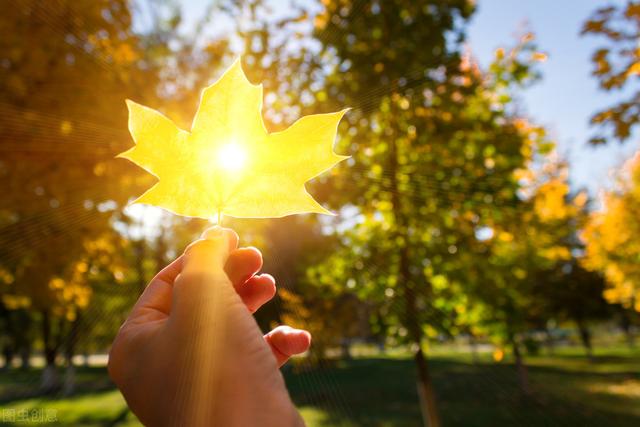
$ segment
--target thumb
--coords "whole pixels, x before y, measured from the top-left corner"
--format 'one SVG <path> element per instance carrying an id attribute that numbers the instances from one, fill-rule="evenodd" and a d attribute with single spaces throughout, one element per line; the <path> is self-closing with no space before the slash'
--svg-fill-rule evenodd
<path id="1" fill-rule="evenodd" d="M 229 254 L 237 245 L 238 237 L 234 231 L 216 226 L 205 231 L 200 239 L 190 244 L 184 252 L 182 270 L 174 283 L 173 290 L 173 305 L 171 313 L 171 318 L 177 321 L 190 319 L 204 311 L 209 312 L 225 304 L 224 299 L 231 298 L 236 294 L 231 283 L 224 270 L 224 266 Z"/>
<path id="2" fill-rule="evenodd" d="M 213 274 L 224 273 L 223 269 L 229 254 L 232 250 L 236 249 L 238 241 L 238 235 L 231 229 L 215 226 L 208 229 L 203 232 L 201 238 L 192 243 L 186 248 L 184 253 L 185 259 L 183 265 L 183 273 L 204 273 Z"/>

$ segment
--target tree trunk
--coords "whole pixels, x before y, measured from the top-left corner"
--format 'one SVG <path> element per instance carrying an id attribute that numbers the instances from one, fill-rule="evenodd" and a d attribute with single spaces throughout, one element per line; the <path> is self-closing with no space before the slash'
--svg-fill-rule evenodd
<path id="1" fill-rule="evenodd" d="M 78 339 L 81 322 L 81 313 L 78 311 L 76 318 L 73 322 L 66 340 L 65 351 L 66 367 L 63 388 L 63 395 L 67 396 L 71 395 L 75 391 L 76 381 L 76 369 L 73 363 L 73 356 L 75 355 L 75 351 Z"/>
<path id="2" fill-rule="evenodd" d="M 389 166 L 391 200 L 393 208 L 392 210 L 394 218 L 396 235 L 405 242 L 399 248 L 399 279 L 405 300 L 405 324 L 417 349 L 414 357 L 418 374 L 418 380 L 417 384 L 424 425 L 428 427 L 440 427 L 440 421 L 435 393 L 431 379 L 426 358 L 422 350 L 423 333 L 418 314 L 414 284 L 410 268 L 411 259 L 410 254 L 410 243 L 408 239 L 408 224 L 400 194 L 398 182 L 398 169 L 399 165 L 398 150 L 394 127 L 390 126 L 391 133 L 389 137 L 390 141 Z M 391 117 L 394 117 L 395 104 L 391 101 Z M 430 283 L 424 284 L 429 289 Z"/>
<path id="3" fill-rule="evenodd" d="M 320 342 L 316 341 L 312 347 L 311 345 L 310 354 L 310 359 L 313 365 L 318 366 L 323 366 L 324 362 L 329 365 L 332 363 L 327 359 L 327 346 L 324 342 Z"/>
<path id="4" fill-rule="evenodd" d="M 625 335 L 626 339 L 627 345 L 630 349 L 634 349 L 635 347 L 635 338 L 633 333 L 630 328 L 624 330 Z"/>
<path id="5" fill-rule="evenodd" d="M 52 393 L 59 388 L 59 376 L 57 371 L 55 365 L 51 365 L 47 364 L 43 370 L 41 377 L 41 384 L 40 388 L 42 392 L 47 394 Z"/>
<path id="6" fill-rule="evenodd" d="M 30 369 L 31 365 L 32 343 L 33 339 L 31 333 L 33 322 L 33 317 L 26 310 L 22 310 L 18 319 L 20 326 L 20 331 L 15 336 L 16 346 L 21 362 L 20 369 L 25 370 Z"/>
<path id="7" fill-rule="evenodd" d="M 548 328 L 545 328 L 545 344 L 549 355 L 554 355 L 555 351 L 555 341 L 553 336 L 551 332 Z"/>
<path id="8" fill-rule="evenodd" d="M 409 261 L 409 251 L 407 247 L 403 247 L 400 251 L 400 273 L 402 286 L 405 299 L 406 325 L 411 335 L 414 345 L 417 349 L 414 356 L 418 375 L 417 385 L 421 410 L 425 427 L 440 427 L 440 422 L 435 391 L 432 382 L 427 361 L 422 349 L 423 332 L 419 319 L 413 282 L 410 274 Z"/>
<path id="9" fill-rule="evenodd" d="M 343 338 L 340 343 L 341 351 L 341 355 L 342 359 L 346 360 L 350 360 L 352 359 L 351 350 L 350 352 L 351 347 L 350 343 L 350 339 L 344 338 Z"/>
<path id="10" fill-rule="evenodd" d="M 59 380 L 57 371 L 55 365 L 55 361 L 57 353 L 57 348 L 52 342 L 51 320 L 49 312 L 46 310 L 42 310 L 42 336 L 44 344 L 44 353 L 46 364 L 41 376 L 41 390 L 46 393 L 49 393 L 55 390 L 59 387 Z"/>
<path id="11" fill-rule="evenodd" d="M 632 350 L 635 346 L 635 341 L 631 326 L 631 322 L 627 313 L 623 309 L 620 314 L 620 325 L 625 335 L 628 347 Z"/>
<path id="12" fill-rule="evenodd" d="M 586 325 L 582 321 L 578 320 L 577 324 L 581 341 L 585 349 L 586 355 L 590 362 L 593 362 L 594 360 L 593 350 L 591 340 L 591 335 L 590 331 Z"/>
<path id="13" fill-rule="evenodd" d="M 4 305 L 0 299 L 0 313 L 4 319 L 5 326 L 8 339 L 2 348 L 2 354 L 4 358 L 4 363 L 1 370 L 8 370 L 11 368 L 15 354 L 16 348 L 16 334 L 12 317 L 11 311 L 7 309 Z"/>
<path id="14" fill-rule="evenodd" d="M 469 344 L 471 352 L 472 362 L 474 364 L 478 364 L 479 360 L 478 353 L 476 337 L 473 334 L 469 333 Z"/>
<path id="15" fill-rule="evenodd" d="M 418 380 L 417 385 L 423 417 L 425 427 L 438 427 L 441 425 L 439 415 L 437 408 L 437 402 L 427 362 L 421 347 L 418 347 L 414 357 L 418 373 Z"/>
<path id="16" fill-rule="evenodd" d="M 21 362 L 20 369 L 25 370 L 29 370 L 31 367 L 31 352 L 32 348 L 30 343 L 26 343 L 21 347 L 20 352 L 20 356 Z"/>
<path id="17" fill-rule="evenodd" d="M 12 343 L 7 343 L 3 348 L 2 352 L 4 360 L 4 361 L 3 365 L 1 369 L 4 370 L 9 370 L 12 366 L 13 361 L 15 352 L 14 351 Z"/>
<path id="18" fill-rule="evenodd" d="M 511 339 L 511 343 L 518 377 L 518 381 L 521 392 L 526 396 L 530 396 L 531 391 L 527 367 L 524 362 L 519 345 L 515 338 L 512 335 Z"/>
<path id="19" fill-rule="evenodd" d="M 62 387 L 62 396 L 68 396 L 72 395 L 75 391 L 76 387 L 76 368 L 72 362 L 68 360 L 67 365 L 65 372 L 64 379 Z"/>

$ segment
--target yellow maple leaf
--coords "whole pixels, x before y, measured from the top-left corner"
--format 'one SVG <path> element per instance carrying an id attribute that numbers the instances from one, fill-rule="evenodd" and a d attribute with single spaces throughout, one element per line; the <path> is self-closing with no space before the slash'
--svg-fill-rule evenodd
<path id="1" fill-rule="evenodd" d="M 262 86 L 249 83 L 238 59 L 218 81 L 203 90 L 199 106 L 190 131 L 181 130 L 169 119 L 157 111 L 128 100 L 129 116 L 129 129 L 136 145 L 117 157 L 129 159 L 160 179 L 157 183 L 134 202 L 158 206 L 180 215 L 210 219 L 222 215 L 245 218 L 268 218 L 308 212 L 330 214 L 305 190 L 305 183 L 348 157 L 335 154 L 333 147 L 338 124 L 346 111 L 304 116 L 284 131 L 271 133 L 267 132 L 261 114 L 263 94 Z"/>

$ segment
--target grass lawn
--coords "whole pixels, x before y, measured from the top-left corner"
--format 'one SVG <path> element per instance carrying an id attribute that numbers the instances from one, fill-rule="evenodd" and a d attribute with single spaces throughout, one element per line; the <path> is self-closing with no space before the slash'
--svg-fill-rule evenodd
<path id="1" fill-rule="evenodd" d="M 525 398 L 519 394 L 513 365 L 504 362 L 498 364 L 485 360 L 473 365 L 467 355 L 440 354 L 430 361 L 444 426 L 493 426 L 497 425 L 542 426 L 556 425 L 571 426 L 640 426 L 640 352 L 616 349 L 599 349 L 595 363 L 589 363 L 578 349 L 559 350 L 555 357 L 535 357 L 528 360 L 534 396 Z M 420 426 L 420 417 L 414 380 L 413 361 L 400 357 L 379 357 L 335 362 L 312 369 L 305 369 L 304 363 L 285 371 L 288 386 L 309 427 L 340 426 Z M 80 426 L 132 426 L 139 425 L 119 394 L 108 381 L 104 368 L 78 368 L 78 393 L 70 397 L 28 397 L 38 379 L 39 371 L 0 373 L 0 425 L 31 425 L 27 422 L 10 421 L 24 410 L 51 411 L 56 414 L 57 422 L 49 425 Z M 43 424 L 36 419 L 32 424 Z"/>

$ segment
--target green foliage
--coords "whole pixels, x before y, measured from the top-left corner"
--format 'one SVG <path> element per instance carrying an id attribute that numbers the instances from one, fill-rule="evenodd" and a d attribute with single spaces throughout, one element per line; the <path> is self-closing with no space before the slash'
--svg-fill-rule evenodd
<path id="1" fill-rule="evenodd" d="M 378 322 L 393 326 L 387 329 L 395 339 L 415 341 L 408 332 L 415 321 L 430 336 L 440 333 L 456 335 L 477 324 L 479 313 L 474 306 L 477 296 L 487 292 L 485 301 L 500 300 L 502 293 L 517 292 L 508 275 L 515 260 L 497 259 L 499 272 L 481 272 L 490 252 L 488 243 L 478 240 L 476 233 L 482 229 L 498 230 L 512 223 L 514 228 L 531 203 L 517 197 L 521 187 L 517 175 L 549 142 L 531 141 L 537 132 L 510 112 L 514 88 L 535 78 L 535 47 L 528 37 L 508 55 L 498 55 L 488 72 L 483 72 L 466 57 L 445 73 L 442 81 L 425 83 L 418 87 L 399 88 L 381 99 L 380 108 L 370 111 L 356 110 L 350 117 L 350 129 L 341 144 L 352 150 L 355 165 L 334 179 L 338 202 L 352 201 L 352 206 L 343 210 L 344 226 L 338 226 L 341 246 L 325 264 L 308 270 L 313 281 L 330 285 L 333 290 L 345 285 L 364 300 L 375 303 Z M 409 315 L 405 300 L 410 293 L 418 309 Z M 497 283 L 497 288 L 487 287 L 487 280 Z M 354 75 L 365 70 L 353 70 Z M 336 82 L 341 74 L 336 72 Z"/>

